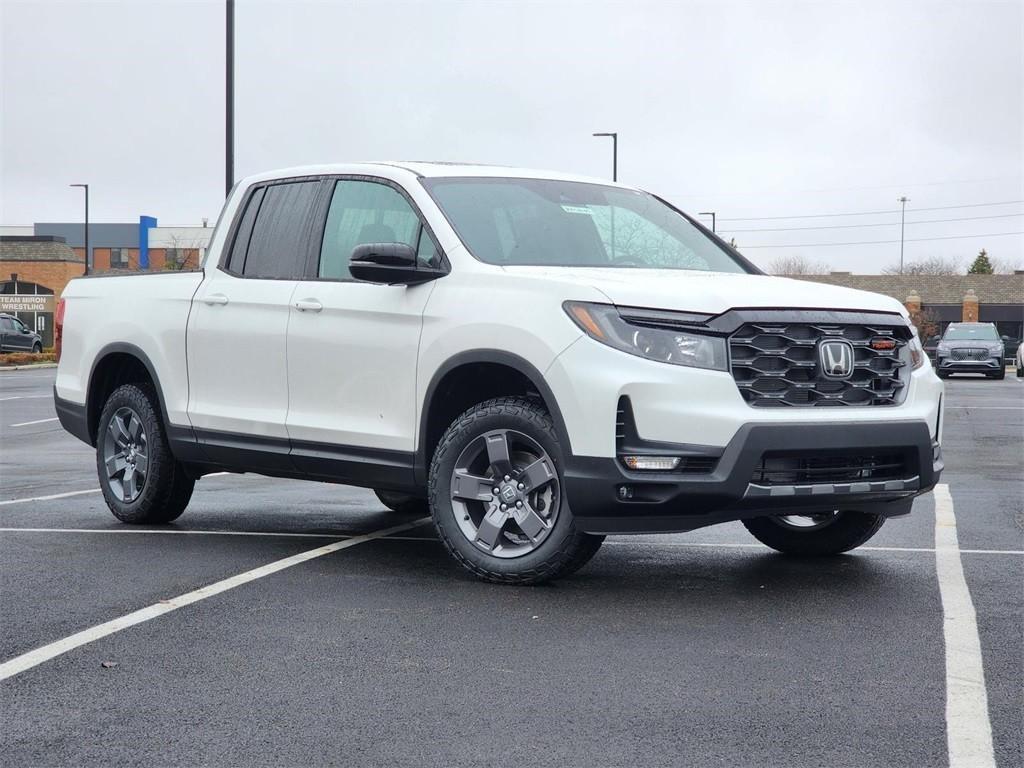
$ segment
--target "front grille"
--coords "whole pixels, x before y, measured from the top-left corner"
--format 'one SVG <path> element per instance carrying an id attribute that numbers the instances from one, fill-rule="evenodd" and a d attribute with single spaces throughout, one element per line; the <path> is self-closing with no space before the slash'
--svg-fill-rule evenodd
<path id="1" fill-rule="evenodd" d="M 900 325 L 826 324 L 799 322 L 747 322 L 729 337 L 731 373 L 744 400 L 753 407 L 792 407 L 896 405 L 901 401 L 909 370 L 902 354 L 910 337 L 909 328 Z M 821 370 L 819 359 L 819 343 L 829 339 L 844 340 L 853 347 L 853 369 L 848 378 L 827 378 Z"/>
<path id="2" fill-rule="evenodd" d="M 991 354 L 985 349 L 969 348 L 963 349 L 955 349 L 951 351 L 951 359 L 955 361 L 980 361 L 987 360 Z"/>
<path id="3" fill-rule="evenodd" d="M 767 452 L 752 474 L 751 482 L 760 485 L 795 485 L 892 480 L 908 477 L 913 472 L 908 469 L 908 463 L 905 454 L 891 452 L 832 455 L 803 453 Z"/>

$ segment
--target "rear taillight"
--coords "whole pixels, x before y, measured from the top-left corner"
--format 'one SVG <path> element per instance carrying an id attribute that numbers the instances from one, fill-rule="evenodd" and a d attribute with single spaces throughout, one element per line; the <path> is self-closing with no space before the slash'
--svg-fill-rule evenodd
<path id="1" fill-rule="evenodd" d="M 56 360 L 59 362 L 61 355 L 62 346 L 63 324 L 65 309 L 65 300 L 62 298 L 58 300 L 55 314 L 54 325 L 54 347 Z"/>

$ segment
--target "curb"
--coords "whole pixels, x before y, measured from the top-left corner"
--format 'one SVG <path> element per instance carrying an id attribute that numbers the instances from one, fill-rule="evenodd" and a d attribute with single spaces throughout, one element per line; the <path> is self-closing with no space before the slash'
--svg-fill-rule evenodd
<path id="1" fill-rule="evenodd" d="M 57 363 L 42 363 L 7 366 L 0 366 L 0 371 L 11 371 L 31 369 L 42 369 L 57 368 Z"/>

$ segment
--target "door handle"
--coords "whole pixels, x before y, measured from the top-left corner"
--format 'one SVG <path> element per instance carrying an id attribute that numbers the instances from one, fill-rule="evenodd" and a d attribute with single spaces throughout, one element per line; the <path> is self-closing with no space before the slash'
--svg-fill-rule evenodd
<path id="1" fill-rule="evenodd" d="M 318 301 L 314 299 L 304 299 L 302 300 L 297 300 L 294 305 L 297 310 L 305 312 L 306 311 L 317 313 L 323 309 L 323 305 Z"/>
<path id="2" fill-rule="evenodd" d="M 211 294 L 206 296 L 202 299 L 204 303 L 211 306 L 216 305 L 225 305 L 229 303 L 229 298 L 225 295 L 217 293 L 219 294 Z"/>

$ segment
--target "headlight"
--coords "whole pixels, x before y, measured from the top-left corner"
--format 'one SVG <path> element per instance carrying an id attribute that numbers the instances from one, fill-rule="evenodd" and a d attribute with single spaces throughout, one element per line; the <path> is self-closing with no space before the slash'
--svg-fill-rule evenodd
<path id="1" fill-rule="evenodd" d="M 926 358 L 926 356 L 919 338 L 916 333 L 912 337 L 908 345 L 912 363 L 912 369 L 917 369 L 923 366 Z"/>
<path id="2" fill-rule="evenodd" d="M 680 320 L 667 313 L 662 317 L 655 313 L 644 312 L 644 325 L 630 323 L 623 319 L 616 308 L 610 305 L 578 302 L 566 302 L 563 306 L 570 318 L 591 338 L 622 351 L 651 360 L 682 366 L 725 371 L 727 367 L 726 340 L 721 337 L 706 335 L 694 330 L 671 327 L 680 324 Z"/>
<path id="3" fill-rule="evenodd" d="M 937 345 L 936 352 L 937 355 L 947 355 L 950 351 L 950 347 L 947 345 L 941 343 Z"/>

